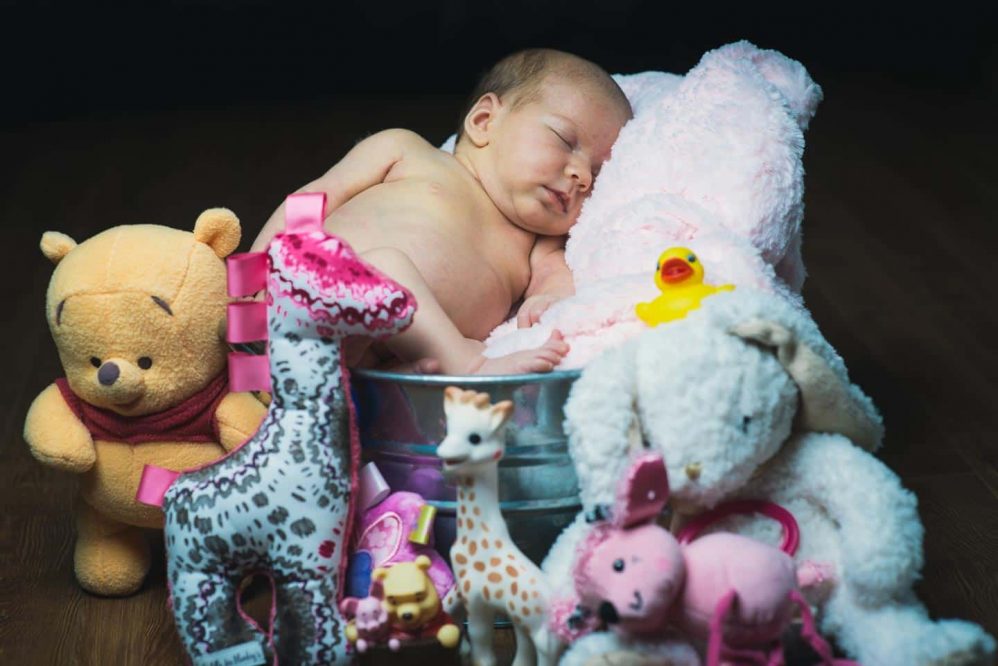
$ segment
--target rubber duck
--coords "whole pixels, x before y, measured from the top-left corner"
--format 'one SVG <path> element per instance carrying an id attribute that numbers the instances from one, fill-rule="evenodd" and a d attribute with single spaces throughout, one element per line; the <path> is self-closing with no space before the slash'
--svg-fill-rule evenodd
<path id="1" fill-rule="evenodd" d="M 636 308 L 637 316 L 649 326 L 653 326 L 685 317 L 687 313 L 699 307 L 703 299 L 721 291 L 730 291 L 736 287 L 730 284 L 715 286 L 703 284 L 704 270 L 701 263 L 694 252 L 684 247 L 673 247 L 664 251 L 658 259 L 654 280 L 662 294 L 650 302 L 637 303 Z"/>

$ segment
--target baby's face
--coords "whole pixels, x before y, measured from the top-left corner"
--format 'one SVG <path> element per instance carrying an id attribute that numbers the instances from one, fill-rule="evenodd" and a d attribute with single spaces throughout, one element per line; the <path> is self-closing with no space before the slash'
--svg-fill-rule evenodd
<path id="1" fill-rule="evenodd" d="M 587 86 L 578 87 L 555 76 L 550 76 L 542 83 L 540 98 L 513 109 L 506 107 L 498 114 L 490 135 L 492 177 L 486 186 L 493 201 L 509 219 L 522 228 L 542 235 L 564 235 L 577 220 L 584 200 L 589 196 L 593 183 L 621 128 L 628 118 L 622 109 Z"/>

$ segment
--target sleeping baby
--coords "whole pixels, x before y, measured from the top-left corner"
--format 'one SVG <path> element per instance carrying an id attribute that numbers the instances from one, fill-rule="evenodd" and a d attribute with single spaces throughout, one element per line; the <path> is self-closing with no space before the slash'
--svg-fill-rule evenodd
<path id="1" fill-rule="evenodd" d="M 407 287 L 417 299 L 418 309 L 411 328 L 379 345 L 360 341 L 347 347 L 348 362 L 369 368 L 395 358 L 415 371 L 454 374 L 504 374 L 552 371 L 569 349 L 556 330 L 542 346 L 497 358 L 483 357 L 483 341 L 519 301 L 518 326 L 531 326 L 551 304 L 574 293 L 571 274 L 564 260 L 564 242 L 621 127 L 631 118 L 631 108 L 624 94 L 607 73 L 593 63 L 567 53 L 534 48 L 508 56 L 493 67 L 476 86 L 462 124 L 453 156 L 435 147 L 410 130 L 384 130 L 361 141 L 327 173 L 299 190 L 327 194 L 326 229 L 346 240 L 366 261 Z M 254 242 L 253 251 L 261 250 L 283 226 L 283 206 L 274 213 Z"/>

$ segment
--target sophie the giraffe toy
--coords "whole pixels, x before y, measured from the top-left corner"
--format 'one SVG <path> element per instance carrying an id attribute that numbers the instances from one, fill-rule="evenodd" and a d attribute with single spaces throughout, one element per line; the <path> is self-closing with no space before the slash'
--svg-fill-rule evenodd
<path id="1" fill-rule="evenodd" d="M 346 335 L 384 337 L 406 329 L 417 307 L 411 293 L 361 260 L 346 243 L 322 230 L 324 194 L 299 194 L 287 198 L 287 228 L 272 240 L 265 254 L 239 255 L 229 266 L 229 295 L 246 296 L 265 289 L 267 303 L 241 302 L 229 305 L 229 341 L 268 340 L 268 356 L 236 355 L 230 362 L 233 390 L 270 389 L 273 395 L 268 413 L 258 431 L 238 449 L 221 461 L 179 475 L 163 496 L 168 573 L 173 608 L 180 635 L 195 666 L 230 664 L 330 664 L 348 661 L 344 621 L 337 606 L 343 575 L 346 538 L 351 532 L 359 450 L 341 344 Z M 255 573 L 269 577 L 273 591 L 270 627 L 266 632 L 239 608 L 239 583 Z"/>
<path id="2" fill-rule="evenodd" d="M 458 490 L 457 538 L 449 553 L 457 576 L 456 590 L 467 611 L 473 665 L 492 666 L 496 662 L 492 644 L 494 616 L 497 611 L 505 612 L 513 622 L 517 644 L 514 666 L 527 666 L 534 663 L 545 665 L 556 663 L 561 643 L 548 629 L 547 608 L 551 593 L 541 571 L 513 544 L 499 508 L 497 466 L 505 451 L 504 427 L 513 411 L 513 404 L 507 400 L 492 406 L 488 394 L 448 387 L 445 391 L 444 407 L 447 421 L 447 435 L 436 451 L 443 461 L 444 471 L 456 481 Z"/>

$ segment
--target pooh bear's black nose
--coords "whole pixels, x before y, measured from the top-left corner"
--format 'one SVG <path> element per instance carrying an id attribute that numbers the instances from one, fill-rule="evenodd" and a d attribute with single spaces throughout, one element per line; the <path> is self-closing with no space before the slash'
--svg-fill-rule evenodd
<path id="1" fill-rule="evenodd" d="M 406 612 L 402 614 L 402 619 L 407 622 L 412 620 L 414 616 L 413 617 L 413 613 L 409 612 Z"/>
<path id="2" fill-rule="evenodd" d="M 110 386 L 116 381 L 120 374 L 120 370 L 116 364 L 112 362 L 107 362 L 101 366 L 98 372 L 98 379 L 100 383 L 105 386 Z"/>

